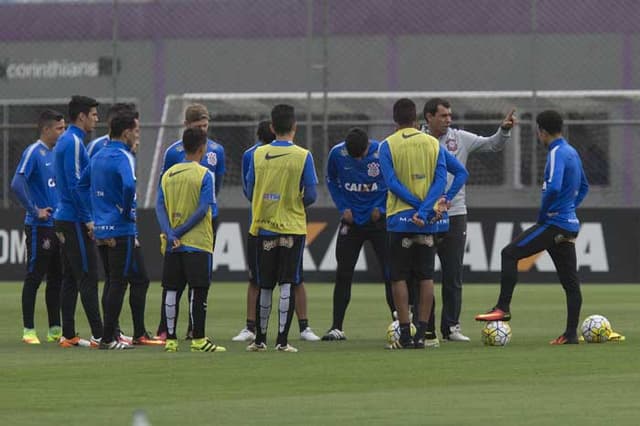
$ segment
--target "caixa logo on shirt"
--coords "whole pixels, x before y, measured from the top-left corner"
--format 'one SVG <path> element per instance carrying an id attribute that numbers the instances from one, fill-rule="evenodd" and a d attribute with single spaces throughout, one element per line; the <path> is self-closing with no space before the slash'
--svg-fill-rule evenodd
<path id="1" fill-rule="evenodd" d="M 377 183 L 373 182 L 375 183 L 346 183 L 345 182 L 344 187 L 347 191 L 354 192 L 373 192 L 378 191 L 378 187 Z"/>

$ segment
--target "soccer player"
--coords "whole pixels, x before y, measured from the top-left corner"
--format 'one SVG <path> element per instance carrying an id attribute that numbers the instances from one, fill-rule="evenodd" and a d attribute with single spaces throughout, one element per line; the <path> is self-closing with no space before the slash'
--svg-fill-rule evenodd
<path id="1" fill-rule="evenodd" d="M 295 304 L 295 293 L 291 287 L 302 283 L 301 266 L 306 234 L 306 208 L 316 200 L 316 186 L 318 182 L 312 157 L 309 151 L 297 146 L 292 142 L 296 132 L 295 111 L 291 105 L 279 104 L 271 110 L 271 128 L 276 137 L 273 143 L 256 148 L 250 160 L 247 181 L 247 193 L 252 202 L 252 221 L 249 233 L 257 237 L 257 260 L 256 277 L 260 289 L 258 298 L 259 310 L 259 319 L 255 341 L 247 347 L 247 351 L 264 351 L 268 348 L 266 336 L 272 304 L 272 294 L 277 282 L 280 286 L 279 313 L 279 327 L 275 350 L 285 352 L 298 352 L 295 348 L 288 343 L 288 335 Z"/>
<path id="2" fill-rule="evenodd" d="M 207 298 L 211 279 L 213 247 L 212 213 L 215 198 L 213 178 L 207 168 L 199 164 L 206 151 L 207 141 L 206 133 L 202 128 L 192 127 L 184 131 L 182 140 L 186 161 L 175 165 L 166 170 L 161 180 L 156 207 L 156 212 L 165 241 L 162 284 L 165 291 L 164 305 L 168 332 L 165 347 L 166 352 L 176 352 L 178 348 L 176 329 L 180 297 L 186 285 L 190 286 L 189 297 L 190 313 L 193 323 L 193 337 L 190 348 L 192 352 L 223 352 L 226 348 L 214 344 L 205 334 Z"/>
<path id="3" fill-rule="evenodd" d="M 424 338 L 433 301 L 433 278 L 435 251 L 435 232 L 447 230 L 438 223 L 438 215 L 442 206 L 440 199 L 444 193 L 447 173 L 445 156 L 436 139 L 417 130 L 417 119 L 415 103 L 409 99 L 403 98 L 395 102 L 393 109 L 394 120 L 398 130 L 382 142 L 379 149 L 380 164 L 383 176 L 388 188 L 386 208 L 390 275 L 392 286 L 394 303 L 397 310 L 400 329 L 400 339 L 388 347 L 392 349 L 425 348 Z M 407 280 L 413 277 L 418 280 L 418 327 L 415 339 L 411 338 Z"/>
<path id="4" fill-rule="evenodd" d="M 393 298 L 388 273 L 386 246 L 386 205 L 387 187 L 381 174 L 378 151 L 379 141 L 370 140 L 366 132 L 359 128 L 353 128 L 348 131 L 344 141 L 334 146 L 329 153 L 326 179 L 328 188 L 332 198 L 341 215 L 336 247 L 337 270 L 333 294 L 333 320 L 330 330 L 322 337 L 322 341 L 346 340 L 343 324 L 347 308 L 350 301 L 353 275 L 356 263 L 362 247 L 366 240 L 370 242 L 376 254 L 385 284 L 385 293 L 390 312 L 394 311 Z"/>
<path id="5" fill-rule="evenodd" d="M 247 291 L 247 313 L 246 326 L 231 340 L 241 342 L 251 342 L 255 340 L 256 318 L 256 312 L 259 289 L 257 284 L 255 275 L 256 261 L 256 237 L 249 233 L 247 237 L 247 260 L 249 272 L 249 283 Z M 247 192 L 247 174 L 250 161 L 254 151 L 259 147 L 265 144 L 269 144 L 276 138 L 270 128 L 271 124 L 267 119 L 259 123 L 257 131 L 257 136 L 258 142 L 244 152 L 242 162 L 242 171 L 243 191 L 246 197 L 251 201 L 248 197 Z M 298 318 L 300 332 L 300 339 L 308 341 L 316 341 L 321 340 L 313 331 L 309 325 L 306 310 L 306 293 L 303 281 L 294 288 L 296 302 L 295 311 Z"/>
<path id="6" fill-rule="evenodd" d="M 56 232 L 61 245 L 65 277 L 62 286 L 62 311 L 63 335 L 59 343 L 63 347 L 98 345 L 103 333 L 103 326 L 99 308 L 98 291 L 97 264 L 93 232 L 94 225 L 87 199 L 82 199 L 78 186 L 79 181 L 85 168 L 89 166 L 89 159 L 83 141 L 87 133 L 93 131 L 98 121 L 97 107 L 98 103 L 95 99 L 83 96 L 73 96 L 69 104 L 69 117 L 71 124 L 58 140 L 54 149 L 55 179 L 59 197 L 57 208 L 54 214 Z M 91 330 L 92 336 L 89 342 L 77 336 L 75 326 L 75 310 L 79 292 Z"/>
<path id="7" fill-rule="evenodd" d="M 225 172 L 225 154 L 223 146 L 216 142 L 207 138 L 205 154 L 200 161 L 201 165 L 205 167 L 209 170 L 213 177 L 216 197 L 221 189 Z M 188 106 L 185 111 L 185 118 L 184 122 L 185 128 L 198 128 L 207 133 L 209 127 L 210 115 L 207 109 L 204 105 L 195 103 Z M 165 172 L 174 165 L 185 161 L 186 155 L 182 140 L 178 140 L 168 147 L 164 154 L 161 179 Z M 161 339 L 165 338 L 167 330 L 166 323 L 166 319 L 164 316 L 165 310 L 161 306 L 161 319 L 156 336 Z M 214 232 L 214 244 L 218 224 L 217 220 L 218 214 L 217 204 L 215 202 L 212 207 L 212 224 Z M 189 338 L 192 330 L 191 315 L 189 315 L 189 326 L 187 336 Z M 165 297 L 165 291 L 163 288 L 163 301 Z"/>
<path id="8" fill-rule="evenodd" d="M 443 339 L 454 342 L 470 342 L 469 338 L 462 333 L 459 319 L 462 305 L 462 282 L 463 260 L 466 241 L 467 214 L 465 186 L 453 197 L 447 196 L 449 223 L 449 229 L 437 246 L 437 252 L 442 266 L 442 286 L 441 291 L 442 305 L 440 329 Z M 489 137 L 483 137 L 466 131 L 451 128 L 452 114 L 450 101 L 440 98 L 432 98 L 425 103 L 423 114 L 426 123 L 423 130 L 437 139 L 442 147 L 455 156 L 457 160 L 465 167 L 469 155 L 475 152 L 497 152 L 502 150 L 511 136 L 511 130 L 516 122 L 513 110 L 505 117 L 496 133 Z M 437 341 L 435 330 L 435 305 L 433 306 L 426 339 Z M 448 174 L 448 188 L 452 186 L 453 174 Z"/>
<path id="9" fill-rule="evenodd" d="M 562 136 L 563 121 L 560 114 L 553 110 L 547 110 L 538 114 L 536 118 L 538 138 L 548 150 L 547 159 L 544 171 L 541 206 L 536 224 L 523 232 L 511 243 L 502 250 L 501 282 L 500 293 L 496 306 L 486 313 L 477 315 L 475 319 L 479 321 L 507 321 L 511 319 L 510 306 L 514 289 L 517 281 L 517 264 L 520 260 L 546 249 L 553 261 L 560 281 L 565 292 L 567 305 L 566 329 L 562 335 L 549 342 L 553 345 L 578 343 L 577 329 L 582 299 L 577 273 L 575 241 L 581 226 L 575 212 L 588 193 L 589 187 L 579 154 Z"/>
<path id="10" fill-rule="evenodd" d="M 139 266 L 131 271 L 131 279 L 132 289 L 129 300 L 132 316 L 140 318 L 144 318 L 144 309 L 149 281 L 147 275 L 142 256 L 142 251 L 139 241 L 136 236 L 134 250 L 134 254 Z M 101 301 L 103 312 L 106 312 L 106 301 L 110 286 L 110 281 L 109 266 L 107 256 L 108 246 L 102 240 L 97 243 L 98 252 L 102 262 L 105 278 L 105 284 L 103 289 Z M 133 111 L 138 116 L 135 104 L 131 103 L 116 103 L 111 106 L 107 114 L 107 125 L 110 126 L 112 118 L 124 112 Z M 87 153 L 91 159 L 103 149 L 109 142 L 110 138 L 108 133 L 93 140 L 87 146 Z M 133 338 L 124 334 L 121 330 L 118 321 L 116 324 L 116 340 L 129 344 L 133 343 Z M 159 344 L 163 342 L 159 341 L 154 341 L 146 332 L 135 341 L 144 344 Z M 142 312 L 137 311 L 142 307 Z M 136 152 L 130 152 L 135 156 Z"/>
<path id="11" fill-rule="evenodd" d="M 23 334 L 22 341 L 28 344 L 41 344 L 34 327 L 34 314 L 37 291 L 44 276 L 48 277 L 45 296 L 49 325 L 47 337 L 48 342 L 58 341 L 62 335 L 60 319 L 60 297 L 62 276 L 59 243 L 53 227 L 53 214 L 58 198 L 55 181 L 53 148 L 60 135 L 64 132 L 65 121 L 61 113 L 51 110 L 45 110 L 40 115 L 38 124 L 40 137 L 36 142 L 28 146 L 23 153 L 11 183 L 11 188 L 26 211 L 24 223 L 27 249 L 27 269 L 22 292 Z"/>

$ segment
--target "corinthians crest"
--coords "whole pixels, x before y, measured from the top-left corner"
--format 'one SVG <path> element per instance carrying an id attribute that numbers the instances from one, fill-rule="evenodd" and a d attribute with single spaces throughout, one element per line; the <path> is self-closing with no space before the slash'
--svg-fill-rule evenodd
<path id="1" fill-rule="evenodd" d="M 380 165 L 377 163 L 373 163 L 373 162 L 367 164 L 368 171 L 367 172 L 368 176 L 373 177 L 377 177 L 380 173 Z"/>

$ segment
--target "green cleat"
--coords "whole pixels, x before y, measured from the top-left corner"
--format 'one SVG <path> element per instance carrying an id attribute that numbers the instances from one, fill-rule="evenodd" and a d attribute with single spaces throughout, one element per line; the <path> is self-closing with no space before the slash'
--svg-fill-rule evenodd
<path id="1" fill-rule="evenodd" d="M 165 352 L 177 352 L 178 350 L 178 340 L 176 339 L 166 339 L 164 348 Z"/>
<path id="2" fill-rule="evenodd" d="M 60 326 L 53 326 L 51 327 L 50 327 L 48 332 L 47 335 L 47 342 L 58 342 L 62 336 L 62 330 Z"/>
<path id="3" fill-rule="evenodd" d="M 191 352 L 225 352 L 226 348 L 221 346 L 215 345 L 209 337 L 205 337 L 200 339 L 193 339 L 190 348 Z"/>
<path id="4" fill-rule="evenodd" d="M 36 345 L 41 343 L 36 333 L 35 329 L 30 329 L 24 328 L 23 333 L 22 341 L 27 344 Z"/>

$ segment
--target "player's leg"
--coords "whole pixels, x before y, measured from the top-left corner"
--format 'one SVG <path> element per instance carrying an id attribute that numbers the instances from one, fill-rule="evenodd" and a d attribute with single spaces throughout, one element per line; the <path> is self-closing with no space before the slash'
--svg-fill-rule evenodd
<path id="1" fill-rule="evenodd" d="M 89 236 L 88 229 L 84 224 L 75 223 L 79 246 L 82 272 L 78 281 L 78 288 L 81 300 L 92 334 L 95 339 L 102 337 L 103 331 L 103 325 L 100 310 L 100 305 L 98 292 L 97 260 L 95 243 L 93 239 Z"/>
<path id="2" fill-rule="evenodd" d="M 256 338 L 254 342 L 247 347 L 247 351 L 262 351 L 266 350 L 268 323 L 272 306 L 272 296 L 278 277 L 278 263 L 279 259 L 278 252 L 279 236 L 257 236 L 257 270 L 256 275 L 258 284 L 260 289 L 259 292 L 257 306 L 257 317 Z"/>
<path id="3" fill-rule="evenodd" d="M 154 339 L 147 331 L 145 323 L 146 299 L 149 286 L 149 279 L 141 247 L 136 237 L 134 240 L 133 261 L 126 278 L 129 283 L 129 304 L 132 316 L 134 331 L 132 343 L 136 345 L 160 345 L 164 344 L 164 340 L 160 339 Z"/>
<path id="4" fill-rule="evenodd" d="M 62 270 L 62 263 L 59 242 L 52 227 L 46 228 L 47 238 L 49 242 L 43 240 L 42 247 L 50 245 L 47 265 L 46 270 L 46 278 L 47 282 L 45 296 L 48 315 L 49 329 L 47 336 L 48 342 L 57 342 L 62 337 L 61 316 L 61 290 L 63 277 Z"/>
<path id="5" fill-rule="evenodd" d="M 400 328 L 400 340 L 389 348 L 413 348 L 413 343 L 410 330 L 410 320 L 409 297 L 407 285 L 407 280 L 411 279 L 411 272 L 413 252 L 413 242 L 410 234 L 399 233 L 395 232 L 387 232 L 389 259 L 389 267 L 392 286 L 394 304 L 397 311 L 397 315 Z"/>
<path id="6" fill-rule="evenodd" d="M 427 325 L 434 302 L 434 290 L 433 280 L 436 249 L 435 244 L 435 236 L 428 234 L 419 234 L 414 236 L 413 241 L 412 274 L 417 279 L 419 292 L 418 299 L 417 322 L 417 329 L 414 342 L 416 348 L 424 348 L 425 344 L 424 340 L 427 329 Z M 436 347 L 436 345 L 430 345 Z"/>
<path id="7" fill-rule="evenodd" d="M 557 233 L 555 239 L 555 244 L 547 249 L 554 263 L 558 276 L 566 295 L 567 312 L 566 327 L 565 331 L 559 338 L 555 339 L 556 343 L 578 343 L 577 329 L 582 301 L 580 285 L 577 273 L 577 264 L 575 246 L 575 242 L 576 234 L 567 232 L 557 228 Z"/>
<path id="8" fill-rule="evenodd" d="M 450 217 L 450 227 L 443 240 L 438 246 L 438 252 L 440 256 L 442 268 L 442 298 L 441 331 L 444 339 L 461 342 L 468 342 L 471 340 L 462 334 L 459 322 L 462 300 L 462 281 L 463 259 L 466 241 L 466 215 L 458 215 Z"/>
<path id="9" fill-rule="evenodd" d="M 109 286 L 105 297 L 104 330 L 102 341 L 100 345 L 100 349 L 124 349 L 133 348 L 130 344 L 117 340 L 117 331 L 116 326 L 122 309 L 128 281 L 126 277 L 129 275 L 133 262 L 134 240 L 134 236 L 126 236 L 114 238 L 115 244 L 107 246 L 107 255 L 109 271 Z"/>
<path id="10" fill-rule="evenodd" d="M 256 244 L 257 238 L 249 234 L 247 235 L 247 253 L 248 279 L 247 296 L 246 319 L 246 326 L 238 334 L 232 338 L 232 341 L 242 341 L 246 342 L 255 340 L 256 324 L 256 309 L 259 291 L 256 279 L 257 258 L 256 249 Z"/>
<path id="11" fill-rule="evenodd" d="M 27 271 L 24 281 L 21 300 L 22 304 L 23 324 L 23 334 L 22 341 L 28 344 L 41 344 L 36 333 L 34 320 L 37 291 L 44 276 L 46 265 L 43 258 L 43 250 L 39 249 L 38 227 L 26 225 L 25 230 L 27 250 Z"/>
<path id="12" fill-rule="evenodd" d="M 278 250 L 278 281 L 280 285 L 280 292 L 278 313 L 279 325 L 276 346 L 276 350 L 287 352 L 297 352 L 297 350 L 288 344 L 288 335 L 295 308 L 296 293 L 293 290 L 293 285 L 302 285 L 302 277 L 301 277 L 303 253 L 305 245 L 305 235 L 282 235 L 280 238 L 280 246 Z"/>
<path id="13" fill-rule="evenodd" d="M 395 309 L 389 272 L 389 257 L 387 249 L 387 242 L 386 221 L 383 219 L 380 220 L 367 228 L 367 236 L 371 244 L 377 259 L 385 285 L 385 297 L 392 319 Z"/>
<path id="14" fill-rule="evenodd" d="M 365 239 L 366 234 L 360 226 L 349 224 L 341 223 L 339 229 L 336 245 L 335 253 L 337 264 L 336 276 L 333 293 L 333 319 L 332 324 L 327 334 L 322 337 L 323 341 L 345 340 L 344 329 L 344 319 L 350 300 L 353 275 L 358 258 Z"/>
<path id="15" fill-rule="evenodd" d="M 510 305 L 515 287 L 517 282 L 517 265 L 519 260 L 545 250 L 553 245 L 554 232 L 549 225 L 542 225 L 536 224 L 523 232 L 513 241 L 502 250 L 501 284 L 500 289 L 500 294 L 496 306 L 487 313 L 477 315 L 475 320 L 482 321 L 487 321 L 502 320 L 507 321 L 511 319 L 510 309 Z"/>
<path id="16" fill-rule="evenodd" d="M 181 294 L 186 285 L 185 266 L 182 258 L 185 253 L 176 253 L 166 252 L 164 256 L 162 277 L 163 297 L 163 307 L 167 333 L 165 345 L 165 351 L 170 352 L 174 352 L 178 350 L 177 332 L 178 308 Z"/>

